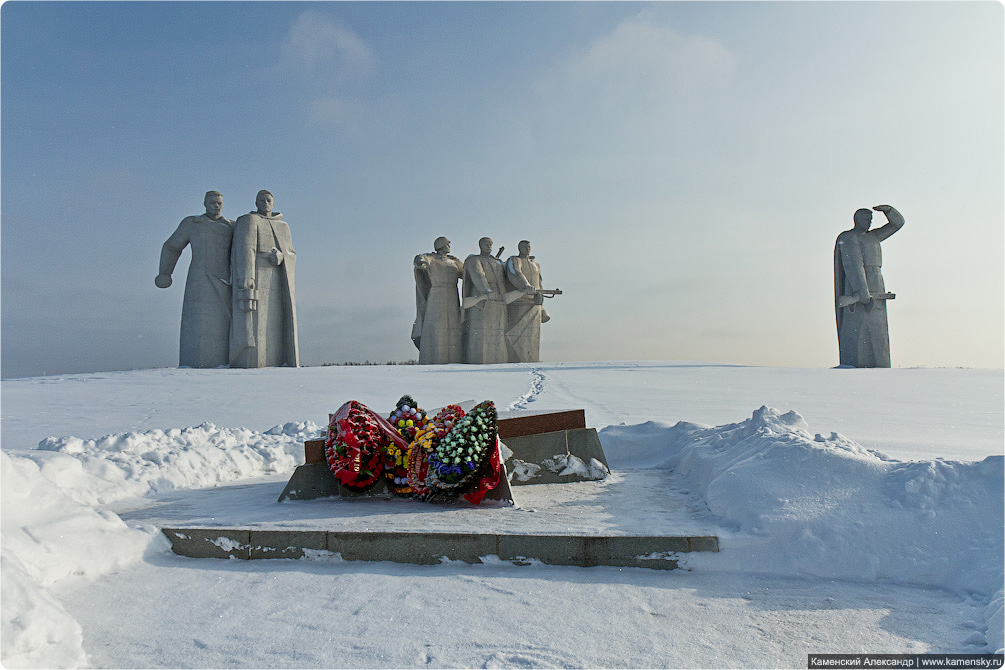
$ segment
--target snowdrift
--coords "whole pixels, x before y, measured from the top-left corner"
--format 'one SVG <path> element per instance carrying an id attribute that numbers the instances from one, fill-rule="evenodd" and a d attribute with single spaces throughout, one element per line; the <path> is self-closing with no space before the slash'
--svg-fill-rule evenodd
<path id="1" fill-rule="evenodd" d="M 981 595 L 988 600 L 989 647 L 1002 649 L 1003 534 L 1004 458 L 996 455 L 978 462 L 926 461 L 900 462 L 836 434 L 811 434 L 801 415 L 761 406 L 747 421 L 711 428 L 683 422 L 673 425 L 655 422 L 632 426 L 610 426 L 599 433 L 612 468 L 655 467 L 669 469 L 668 477 L 697 495 L 723 526 L 720 555 L 689 555 L 686 564 L 695 569 L 810 576 L 819 578 L 910 583 Z"/>
<path id="2" fill-rule="evenodd" d="M 176 488 L 195 488 L 294 469 L 303 453 L 303 440 L 318 436 L 319 426 L 308 422 L 284 424 L 263 433 L 242 429 L 219 428 L 210 423 L 188 428 L 115 434 L 92 440 L 69 437 L 43 439 L 34 452 L 0 453 L 2 468 L 2 630 L 2 661 L 6 667 L 77 667 L 85 662 L 80 627 L 46 588 L 72 578 L 94 579 L 141 560 L 147 551 L 169 551 L 169 544 L 156 527 L 133 529 L 99 506 L 113 501 Z"/>

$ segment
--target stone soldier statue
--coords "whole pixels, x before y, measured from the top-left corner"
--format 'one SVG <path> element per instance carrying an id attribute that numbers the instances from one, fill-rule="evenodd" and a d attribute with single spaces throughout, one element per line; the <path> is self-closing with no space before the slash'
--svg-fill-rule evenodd
<path id="1" fill-rule="evenodd" d="M 256 196 L 256 210 L 239 217 L 235 224 L 232 257 L 234 316 L 231 332 L 230 367 L 251 368 L 282 366 L 299 367 L 295 294 L 295 273 L 296 253 L 292 246 L 290 227 L 279 212 L 272 211 L 274 199 L 270 191 L 262 190 Z"/>
<path id="2" fill-rule="evenodd" d="M 543 307 L 539 292 L 542 288 L 542 278 L 540 265 L 530 253 L 531 245 L 529 241 L 523 239 L 518 245 L 519 255 L 509 257 L 505 264 L 505 274 L 507 282 L 507 315 L 508 327 L 506 335 L 508 350 L 509 362 L 538 362 L 540 358 L 540 326 L 551 318 Z M 512 294 L 515 299 L 510 300 Z"/>
<path id="3" fill-rule="evenodd" d="M 491 254 L 493 243 L 492 238 L 484 237 L 479 240 L 480 254 L 468 256 L 463 265 L 462 307 L 464 362 L 472 364 L 506 363 L 508 358 L 505 336 L 506 326 L 505 283 L 503 263 Z"/>
<path id="4" fill-rule="evenodd" d="M 231 287 L 230 254 L 234 223 L 222 216 L 222 195 L 216 191 L 208 191 L 204 197 L 205 214 L 186 217 L 162 247 L 158 274 L 154 284 L 161 289 L 172 285 L 172 274 L 182 252 L 186 246 L 191 246 L 191 259 L 186 281 L 181 321 L 179 365 L 197 368 L 209 368 L 227 365 L 231 316 Z"/>
<path id="5" fill-rule="evenodd" d="M 450 240 L 445 237 L 438 237 L 434 242 L 434 253 L 416 255 L 414 259 L 414 271 L 416 287 L 416 319 L 413 325 L 411 337 L 419 351 L 419 364 L 463 363 L 460 303 L 458 297 L 458 281 L 463 277 L 463 264 L 457 257 L 450 255 Z"/>
<path id="6" fill-rule="evenodd" d="M 885 214 L 888 223 L 877 229 L 870 231 L 873 215 L 869 209 L 858 209 L 854 215 L 854 228 L 843 232 L 837 237 L 834 254 L 835 305 L 841 365 L 865 368 L 890 368 L 891 364 L 887 312 L 887 302 L 896 296 L 886 291 L 881 270 L 882 263 L 881 242 L 900 230 L 905 224 L 904 217 L 895 209 L 887 204 L 872 208 Z"/>

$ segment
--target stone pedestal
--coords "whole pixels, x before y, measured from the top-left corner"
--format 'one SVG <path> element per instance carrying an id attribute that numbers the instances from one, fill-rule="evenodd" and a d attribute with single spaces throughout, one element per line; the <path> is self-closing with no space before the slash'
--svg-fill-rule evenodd
<path id="1" fill-rule="evenodd" d="M 585 410 L 574 410 L 504 413 L 497 423 L 504 469 L 502 483 L 486 495 L 486 500 L 513 501 L 510 485 L 562 483 L 603 479 L 610 471 L 596 429 L 585 427 Z M 325 439 L 305 441 L 305 465 L 297 467 L 278 501 L 289 499 L 301 500 L 332 496 L 351 497 L 395 497 L 384 477 L 365 491 L 341 485 L 330 471 L 325 456 Z"/>

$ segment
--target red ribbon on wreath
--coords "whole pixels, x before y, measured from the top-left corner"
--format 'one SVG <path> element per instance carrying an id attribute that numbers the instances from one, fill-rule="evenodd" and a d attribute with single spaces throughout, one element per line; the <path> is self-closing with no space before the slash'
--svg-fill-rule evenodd
<path id="1" fill-rule="evenodd" d="M 496 438 L 495 445 L 491 448 L 491 452 L 488 456 L 490 469 L 488 473 L 479 479 L 475 484 L 473 489 L 461 497 L 473 504 L 478 505 L 488 492 L 498 486 L 501 480 L 502 467 L 499 452 L 498 438 Z"/>

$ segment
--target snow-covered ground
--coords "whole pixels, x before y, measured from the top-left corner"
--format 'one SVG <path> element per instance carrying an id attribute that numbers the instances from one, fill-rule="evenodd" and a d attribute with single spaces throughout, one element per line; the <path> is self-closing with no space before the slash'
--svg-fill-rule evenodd
<path id="1" fill-rule="evenodd" d="M 860 370 L 764 368 L 695 363 L 613 362 L 430 367 L 408 366 L 243 370 L 149 370 L 2 380 L 2 663 L 9 667 L 805 667 L 808 653 L 994 652 L 1005 647 L 1003 612 L 1003 371 L 943 369 Z M 226 516 L 247 507 L 266 518 L 311 520 L 369 513 L 386 525 L 380 501 L 275 501 L 288 475 L 303 456 L 303 440 L 316 435 L 330 412 L 351 398 L 385 412 L 406 392 L 428 409 L 463 400 L 493 399 L 500 409 L 586 409 L 588 424 L 598 429 L 614 474 L 605 482 L 515 488 L 518 507 L 478 509 L 479 525 L 551 531 L 559 507 L 567 522 L 596 530 L 672 534 L 702 530 L 719 535 L 721 552 L 688 554 L 677 571 L 508 564 L 486 556 L 484 565 L 357 563 L 321 556 L 312 560 L 226 561 L 177 557 L 157 529 L 156 506 L 188 504 L 193 514 Z M 395 501 L 398 510 L 421 503 Z M 461 523 L 444 514 L 436 523 Z"/>

